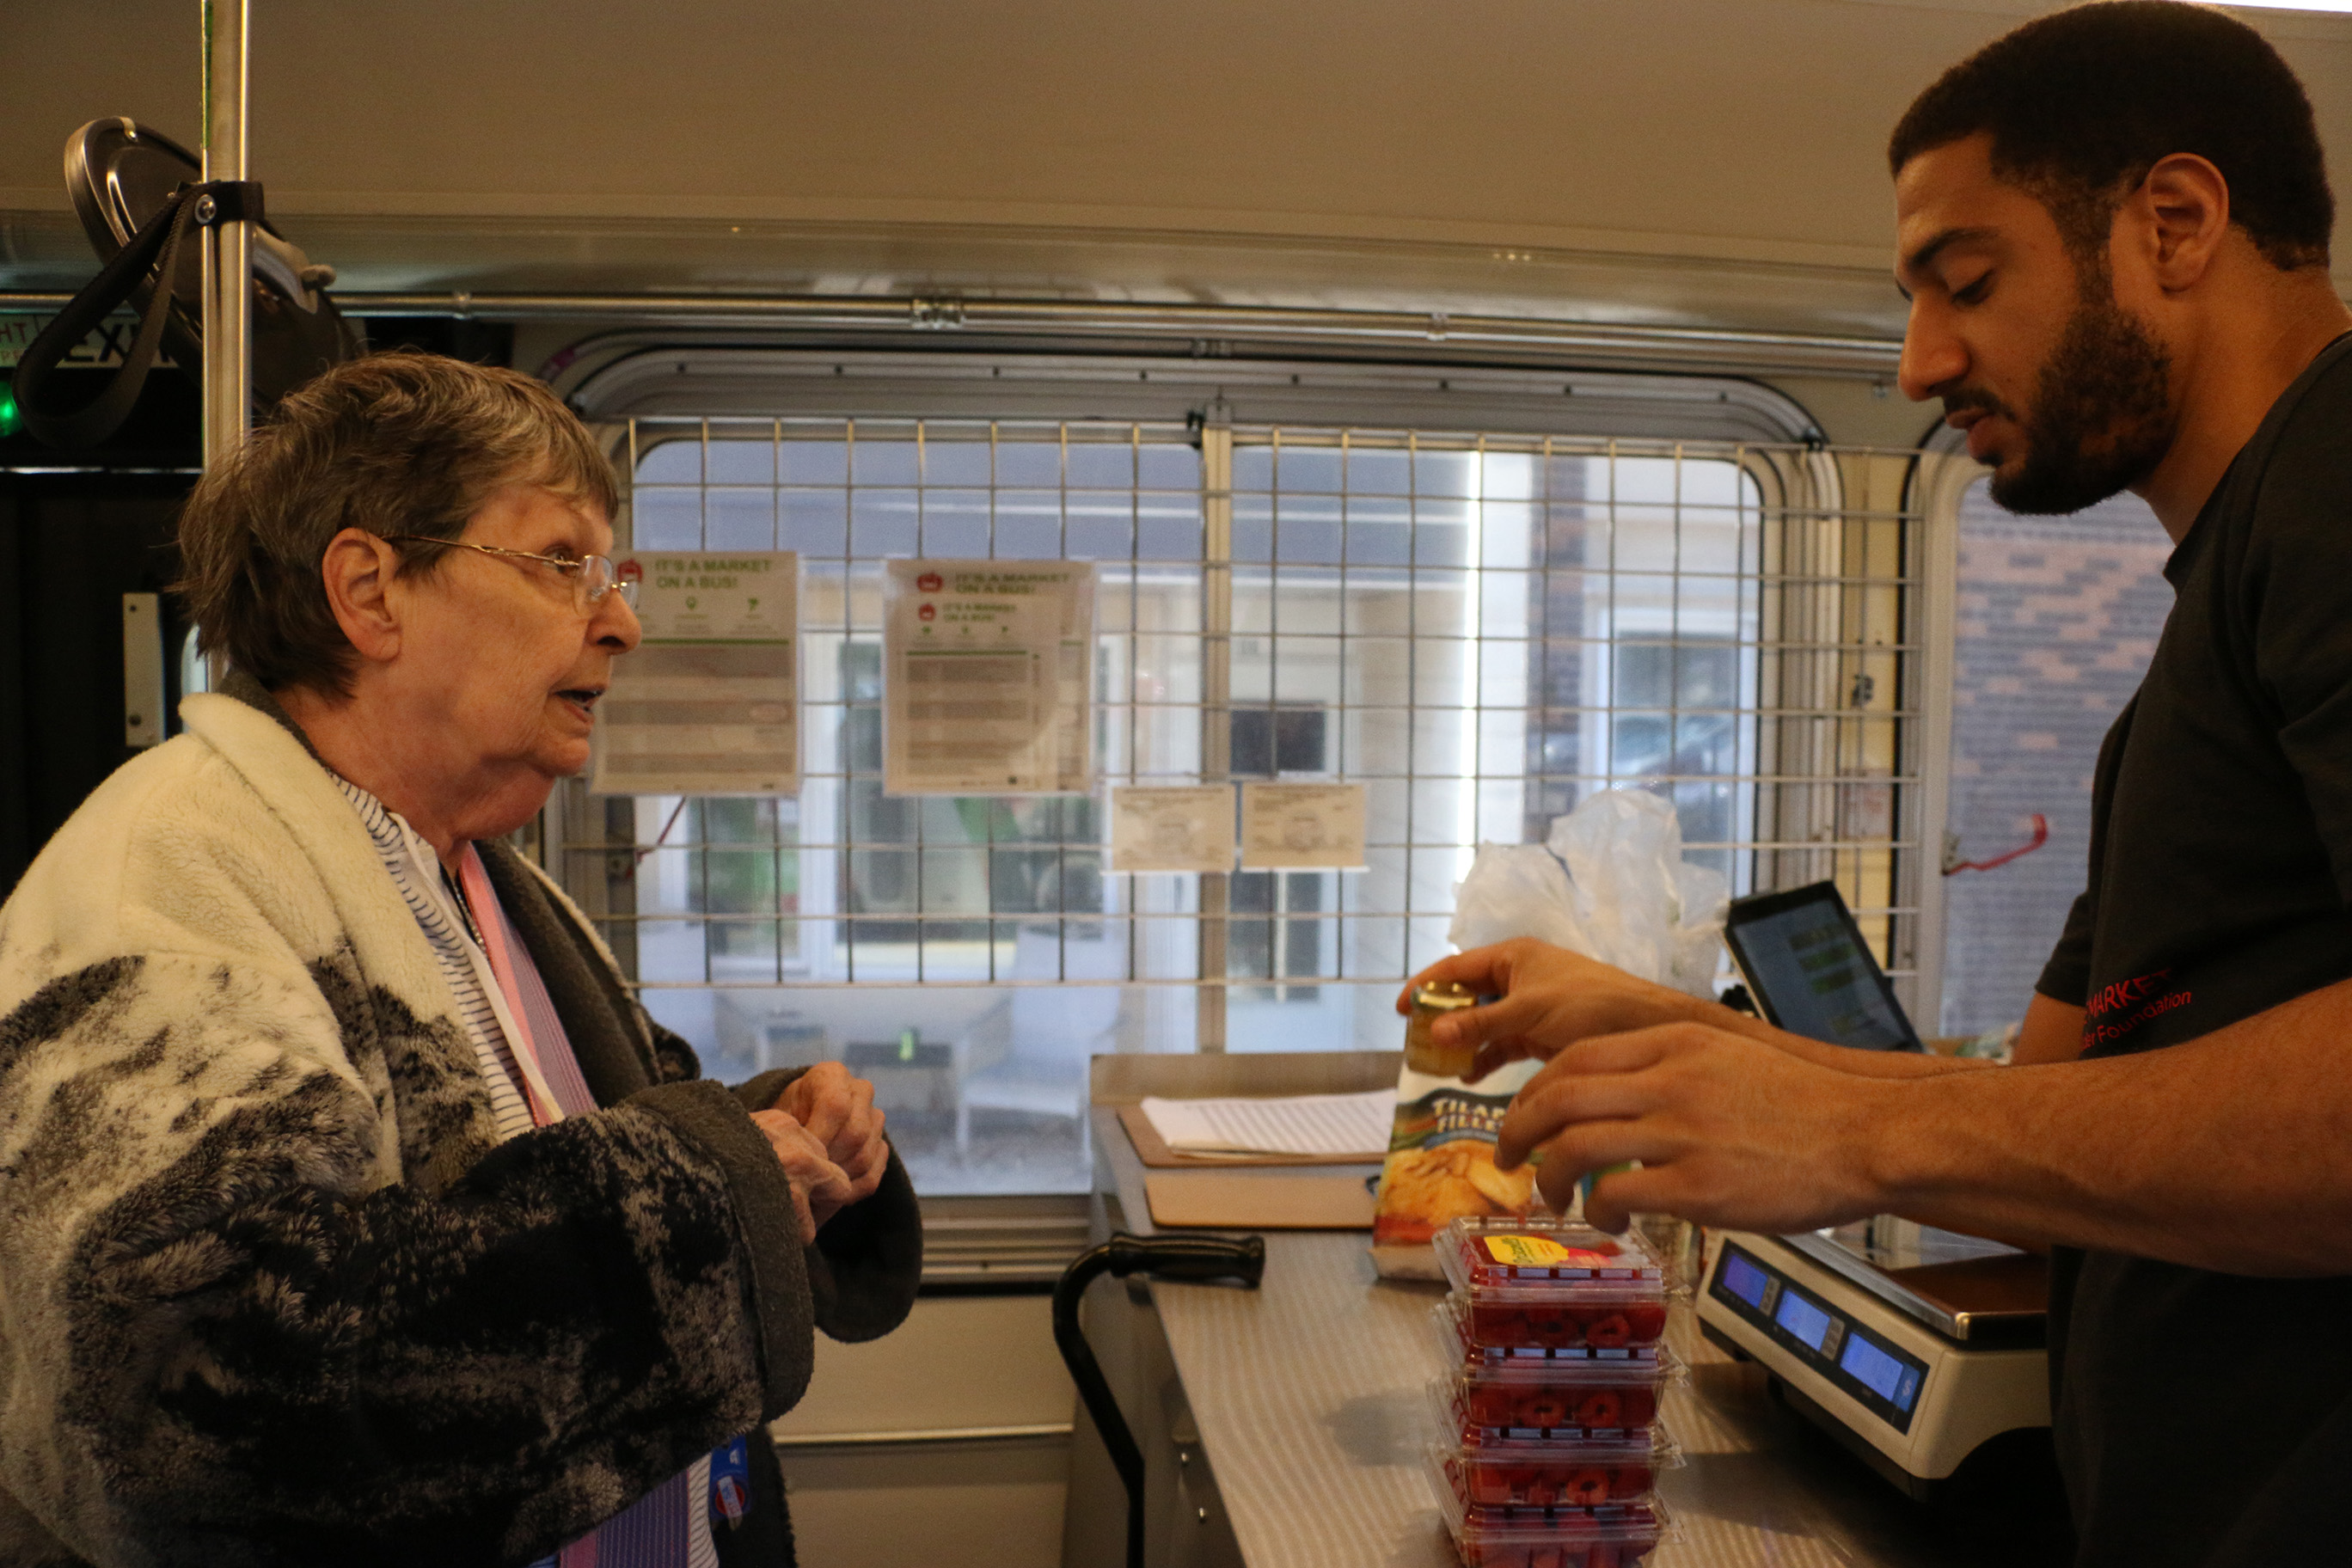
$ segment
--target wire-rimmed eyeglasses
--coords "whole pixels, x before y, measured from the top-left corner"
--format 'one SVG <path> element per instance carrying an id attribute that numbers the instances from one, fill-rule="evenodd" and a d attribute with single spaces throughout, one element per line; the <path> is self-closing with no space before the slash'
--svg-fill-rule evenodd
<path id="1" fill-rule="evenodd" d="M 637 603 L 638 582 L 622 578 L 610 557 L 593 554 L 577 557 L 526 552 L 450 539 L 412 535 L 383 535 L 389 542 L 410 542 L 467 549 L 488 555 L 546 564 L 565 574 L 572 586 L 575 607 L 583 615 L 591 614 L 608 594 L 618 591 L 623 603 L 634 610 Z"/>

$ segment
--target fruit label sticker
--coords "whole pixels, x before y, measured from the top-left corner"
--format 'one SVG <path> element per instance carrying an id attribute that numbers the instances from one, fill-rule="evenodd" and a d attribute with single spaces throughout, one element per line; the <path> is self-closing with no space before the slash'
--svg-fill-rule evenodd
<path id="1" fill-rule="evenodd" d="M 1515 1268 L 1555 1268 L 1563 1264 L 1581 1268 L 1605 1268 L 1612 1261 L 1603 1254 L 1581 1248 L 1572 1248 L 1545 1237 L 1525 1235 L 1498 1235 L 1480 1238 L 1490 1258 L 1497 1263 Z"/>

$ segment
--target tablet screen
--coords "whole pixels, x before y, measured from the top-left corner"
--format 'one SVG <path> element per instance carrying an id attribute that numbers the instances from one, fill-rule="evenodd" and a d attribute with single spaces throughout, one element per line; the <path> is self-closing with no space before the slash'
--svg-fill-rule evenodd
<path id="1" fill-rule="evenodd" d="M 1789 893 L 1769 895 L 1736 906 L 1726 934 L 1746 979 L 1768 1021 L 1800 1036 L 1842 1046 L 1877 1049 L 1920 1049 L 1919 1043 L 1885 983 L 1883 975 L 1832 884 L 1824 883 Z"/>

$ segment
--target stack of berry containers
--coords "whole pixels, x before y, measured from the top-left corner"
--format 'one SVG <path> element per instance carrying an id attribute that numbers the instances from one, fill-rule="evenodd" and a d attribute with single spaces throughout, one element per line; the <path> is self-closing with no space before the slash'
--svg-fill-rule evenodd
<path id="1" fill-rule="evenodd" d="M 1636 1237 L 1616 1237 L 1569 1220 L 1474 1218 L 1453 1221 L 1433 1244 L 1454 1290 L 1433 1314 L 1445 1370 L 1430 1390 L 1441 1436 L 1430 1451 L 1432 1486 L 1467 1568 L 1630 1568 L 1644 1560 L 1668 1529 L 1654 1487 L 1658 1470 L 1680 1463 L 1680 1454 L 1657 1417 L 1660 1395 L 1682 1371 L 1663 1343 L 1669 1291 L 1664 1266 Z"/>

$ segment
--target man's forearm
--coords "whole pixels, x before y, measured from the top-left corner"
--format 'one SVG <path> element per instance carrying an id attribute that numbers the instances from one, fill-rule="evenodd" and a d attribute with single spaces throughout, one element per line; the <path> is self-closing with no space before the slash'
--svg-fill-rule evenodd
<path id="1" fill-rule="evenodd" d="M 1939 1057 L 1930 1053 L 1857 1049 L 1820 1042 L 1775 1026 L 1756 1016 L 1737 1012 L 1715 1003 L 1691 998 L 1685 1016 L 1643 1022 L 1694 1022 L 1728 1029 L 1772 1046 L 1803 1060 L 1838 1071 L 1872 1078 L 1915 1079 L 1975 1069 L 1989 1065 L 1977 1059 Z"/>
<path id="2" fill-rule="evenodd" d="M 1865 1091 L 1875 1098 L 1871 1177 L 1891 1212 L 1958 1228 L 2133 1254 L 2238 1273 L 2303 1277 L 2352 1272 L 2352 1089 L 2342 1058 L 2352 1033 L 2352 982 L 2285 1005 L 2198 1041 L 2139 1055 L 1957 1075 Z"/>

